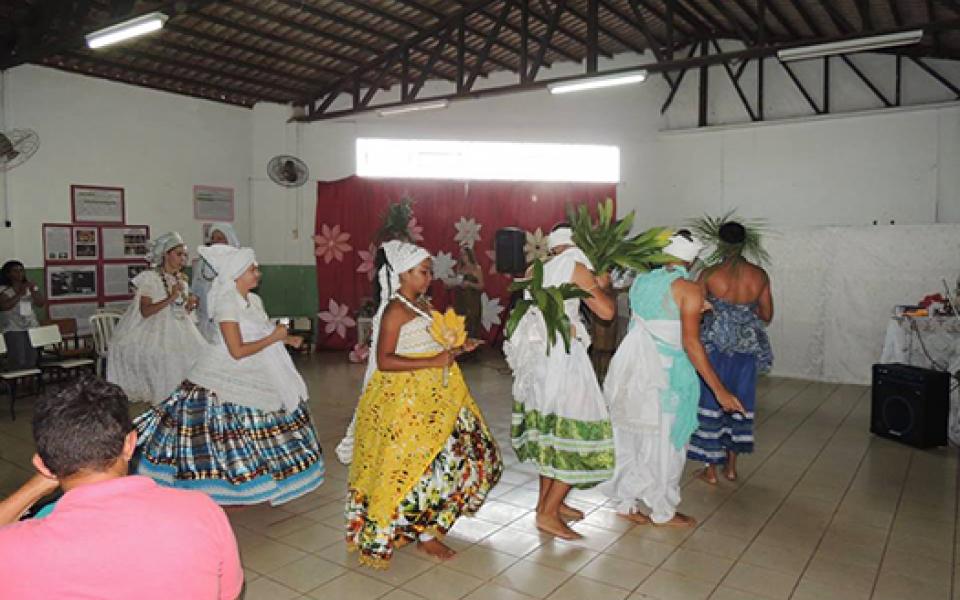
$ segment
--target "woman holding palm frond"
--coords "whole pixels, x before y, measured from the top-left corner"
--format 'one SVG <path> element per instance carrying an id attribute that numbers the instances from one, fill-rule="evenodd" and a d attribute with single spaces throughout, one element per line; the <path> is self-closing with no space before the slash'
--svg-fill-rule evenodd
<path id="1" fill-rule="evenodd" d="M 754 440 L 753 431 L 757 376 L 771 367 L 772 354 L 765 328 L 773 316 L 773 303 L 769 276 L 763 268 L 747 259 L 748 254 L 759 262 L 769 258 L 760 245 L 760 233 L 755 226 L 747 227 L 731 219 L 729 214 L 719 219 L 704 218 L 693 225 L 698 234 L 713 241 L 717 249 L 709 262 L 715 263 L 702 272 L 698 280 L 713 310 L 705 313 L 700 336 L 711 363 L 723 383 L 743 403 L 744 413 L 730 413 L 723 411 L 712 391 L 701 382 L 700 406 L 698 414 L 699 426 L 691 438 L 687 457 L 707 464 L 700 477 L 710 484 L 717 484 L 717 465 L 723 465 L 723 474 L 730 482 L 737 479 L 736 462 L 738 454 L 752 452 Z"/>

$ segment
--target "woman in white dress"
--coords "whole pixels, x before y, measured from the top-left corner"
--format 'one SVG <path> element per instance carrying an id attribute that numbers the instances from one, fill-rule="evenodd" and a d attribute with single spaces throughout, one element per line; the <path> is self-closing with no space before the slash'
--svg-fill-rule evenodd
<path id="1" fill-rule="evenodd" d="M 191 291 L 197 298 L 197 320 L 198 328 L 205 339 L 209 342 L 214 343 L 218 334 L 218 326 L 208 311 L 207 294 L 216 276 L 216 270 L 200 255 L 194 263 L 192 273 Z M 232 225 L 226 223 L 218 222 L 211 225 L 208 235 L 207 245 L 225 244 L 236 248 L 240 248 L 240 241 Z"/>
<path id="2" fill-rule="evenodd" d="M 152 244 L 148 256 L 154 268 L 143 271 L 131 280 L 136 289 L 135 297 L 118 324 L 110 343 L 107 362 L 107 380 L 120 386 L 132 402 L 161 403 L 175 390 L 208 345 L 195 325 L 193 312 L 196 307 L 196 297 L 191 295 L 182 270 L 188 260 L 187 247 L 177 232 L 169 232 L 157 238 Z"/>
<path id="3" fill-rule="evenodd" d="M 137 474 L 148 475 L 164 486 L 203 491 L 221 505 L 282 504 L 310 492 L 324 481 L 324 462 L 307 403 L 308 391 L 283 344 L 299 347 L 303 338 L 288 335 L 286 326 L 273 324 L 265 313 L 261 300 L 253 291 L 261 276 L 252 249 L 217 245 L 201 248 L 200 253 L 218 273 L 208 295 L 211 314 L 221 330 L 216 343 L 208 345 L 181 385 L 162 403 L 135 419 L 138 436 Z"/>

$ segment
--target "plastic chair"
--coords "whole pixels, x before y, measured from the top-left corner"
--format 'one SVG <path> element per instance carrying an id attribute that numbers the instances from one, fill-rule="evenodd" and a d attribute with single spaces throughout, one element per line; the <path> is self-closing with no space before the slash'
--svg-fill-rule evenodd
<path id="1" fill-rule="evenodd" d="M 113 312 L 99 312 L 89 317 L 89 320 L 91 325 L 96 355 L 96 371 L 97 375 L 102 377 L 104 373 L 109 343 L 117 323 L 121 320 L 121 315 Z"/>
<path id="2" fill-rule="evenodd" d="M 15 403 L 18 384 L 27 379 L 38 378 L 42 379 L 42 371 L 37 368 L 30 368 L 24 369 L 0 372 L 0 380 L 6 386 L 10 393 L 10 412 L 12 420 L 16 419 L 15 410 Z M 3 335 L 0 335 L 0 354 L 6 354 L 7 350 L 5 339 Z"/>
<path id="3" fill-rule="evenodd" d="M 42 321 L 41 325 L 56 325 L 60 331 L 62 342 L 58 350 L 58 354 L 63 358 L 91 358 L 95 356 L 94 350 L 89 344 L 93 342 L 90 336 L 80 336 L 78 332 L 78 327 L 76 319 L 72 318 L 64 318 L 62 319 L 54 319 Z"/>
<path id="4" fill-rule="evenodd" d="M 59 327 L 55 325 L 47 325 L 27 330 L 29 335 L 32 346 L 41 352 L 40 369 L 53 369 L 63 373 L 72 373 L 78 369 L 89 368 L 95 370 L 95 361 L 88 358 L 64 358 L 60 353 L 63 342 Z M 44 358 L 44 351 L 52 351 L 52 358 Z"/>

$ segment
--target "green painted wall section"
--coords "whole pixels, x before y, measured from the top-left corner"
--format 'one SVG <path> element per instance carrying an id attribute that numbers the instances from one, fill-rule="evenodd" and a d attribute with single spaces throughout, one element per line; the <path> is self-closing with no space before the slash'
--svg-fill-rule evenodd
<path id="1" fill-rule="evenodd" d="M 318 296 L 316 284 L 316 269 L 314 265 L 261 265 L 262 278 L 260 287 L 257 292 L 263 300 L 268 314 L 272 316 L 315 316 L 318 309 Z M 27 268 L 27 278 L 45 292 L 44 270 L 40 268 Z M 46 317 L 44 310 L 40 317 Z"/>

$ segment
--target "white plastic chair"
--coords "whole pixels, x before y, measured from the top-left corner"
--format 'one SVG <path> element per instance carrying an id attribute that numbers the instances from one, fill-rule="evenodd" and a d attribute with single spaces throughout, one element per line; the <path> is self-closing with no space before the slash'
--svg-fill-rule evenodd
<path id="1" fill-rule="evenodd" d="M 42 371 L 37 368 L 24 369 L 0 372 L 0 379 L 10 392 L 10 412 L 12 420 L 15 420 L 15 404 L 17 388 L 18 384 L 25 379 L 41 377 Z M 7 350 L 4 336 L 0 333 L 0 354 L 6 354 Z"/>
<path id="2" fill-rule="evenodd" d="M 89 317 L 95 349 L 97 357 L 96 362 L 96 371 L 97 375 L 102 377 L 104 374 L 104 368 L 110 340 L 117 323 L 121 320 L 121 315 L 113 312 L 99 312 Z"/>
<path id="3" fill-rule="evenodd" d="M 39 365 L 40 369 L 48 368 L 55 369 L 62 372 L 69 373 L 82 368 L 95 368 L 95 362 L 88 358 L 74 358 L 64 359 L 57 354 L 63 342 L 59 327 L 55 324 L 28 329 L 28 332 L 32 346 L 41 352 L 41 361 Z M 46 349 L 52 349 L 56 358 L 43 360 L 42 353 Z"/>

